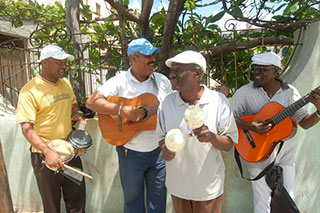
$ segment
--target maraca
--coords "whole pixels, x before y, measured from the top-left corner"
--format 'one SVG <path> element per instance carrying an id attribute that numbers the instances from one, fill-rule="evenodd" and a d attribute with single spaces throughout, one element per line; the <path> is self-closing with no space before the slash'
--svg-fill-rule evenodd
<path id="1" fill-rule="evenodd" d="M 165 141 L 166 146 L 170 151 L 175 152 L 179 151 L 180 150 L 184 147 L 186 141 L 185 136 L 182 132 L 181 130 L 176 128 L 177 129 L 172 129 L 166 134 Z"/>
<path id="2" fill-rule="evenodd" d="M 193 128 L 197 128 L 201 127 L 204 123 L 205 119 L 205 114 L 201 108 L 197 106 L 193 105 L 190 105 L 185 112 L 184 117 L 185 120 L 189 127 Z"/>

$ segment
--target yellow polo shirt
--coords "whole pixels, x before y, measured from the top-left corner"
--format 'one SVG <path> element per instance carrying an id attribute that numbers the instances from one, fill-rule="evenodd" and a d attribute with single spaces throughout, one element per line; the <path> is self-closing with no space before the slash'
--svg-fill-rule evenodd
<path id="1" fill-rule="evenodd" d="M 20 91 L 17 112 L 16 121 L 20 123 L 25 122 L 32 122 L 36 131 L 44 142 L 54 139 L 66 139 L 72 128 L 71 118 L 72 110 L 72 105 L 77 103 L 70 81 L 66 78 L 59 79 L 57 83 L 53 84 L 38 76 L 36 76 L 23 87 Z M 31 152 L 41 152 L 35 148 L 31 146 Z"/>

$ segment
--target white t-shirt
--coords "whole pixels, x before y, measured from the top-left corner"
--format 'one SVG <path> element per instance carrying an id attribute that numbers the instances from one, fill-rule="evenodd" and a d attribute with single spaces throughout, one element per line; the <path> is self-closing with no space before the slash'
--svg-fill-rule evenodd
<path id="1" fill-rule="evenodd" d="M 181 198 L 190 200 L 201 201 L 211 200 L 223 194 L 224 188 L 224 181 L 225 169 L 223 159 L 219 150 L 215 149 L 211 143 L 200 143 L 196 137 L 188 137 L 183 149 L 177 152 L 174 159 L 167 162 L 167 166 L 166 185 L 169 193 Z M 211 90 L 204 86 L 205 90 L 197 105 L 203 110 L 206 116 L 204 124 L 208 127 L 210 131 L 216 134 L 229 136 L 236 144 L 238 140 L 238 133 L 234 117 L 228 101 L 225 96 L 221 93 Z M 189 105 L 182 100 L 179 92 L 175 91 L 167 96 L 164 101 L 160 103 L 158 113 L 157 136 L 159 141 L 165 138 L 166 133 L 173 128 L 178 128 L 186 135 L 190 133 L 192 129 L 188 127 L 184 119 L 184 113 Z"/>
<path id="2" fill-rule="evenodd" d="M 266 92 L 262 87 L 257 87 L 254 83 L 250 83 L 238 89 L 231 99 L 230 102 L 234 113 L 236 118 L 246 115 L 250 115 L 257 114 L 260 110 L 264 106 L 268 103 L 272 102 L 276 102 L 280 104 L 285 108 L 301 98 L 299 92 L 293 86 L 281 81 L 282 86 L 274 95 L 271 99 Z M 276 164 L 280 163 L 284 165 L 294 165 L 295 149 L 295 144 L 290 140 L 286 140 L 276 160 Z M 264 168 L 270 164 L 275 158 L 278 152 L 279 146 L 278 144 L 268 159 L 260 162 L 252 163 L 244 161 L 244 163 L 247 167 L 256 168 Z M 306 109 L 300 107 L 293 116 L 298 123 L 306 116 L 308 115 Z"/>
<path id="3" fill-rule="evenodd" d="M 118 96 L 126 98 L 133 98 L 144 93 L 151 93 L 157 96 L 158 100 L 161 101 L 164 99 L 167 94 L 172 92 L 172 87 L 169 80 L 163 75 L 159 73 L 154 72 L 148 79 L 140 83 L 132 74 L 130 69 L 127 71 L 122 71 L 118 74 L 107 81 L 100 87 L 98 89 L 106 98 L 109 96 Z M 129 142 L 123 146 L 127 148 L 133 150 L 142 152 L 146 152 L 151 151 L 155 149 L 159 146 L 158 142 L 155 136 L 155 130 L 150 131 L 143 131 L 134 136 Z M 154 76 L 156 80 L 154 82 Z"/>

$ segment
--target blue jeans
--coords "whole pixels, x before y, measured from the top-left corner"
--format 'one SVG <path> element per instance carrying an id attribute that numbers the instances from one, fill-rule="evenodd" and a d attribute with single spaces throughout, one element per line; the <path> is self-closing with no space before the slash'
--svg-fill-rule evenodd
<path id="1" fill-rule="evenodd" d="M 166 212 L 166 196 L 165 177 L 166 175 L 165 162 L 162 157 L 162 153 L 160 147 L 150 152 L 139 152 L 127 149 L 122 146 L 117 146 L 116 150 L 118 151 L 119 166 L 121 182 L 124 194 L 124 213 L 145 213 L 145 206 L 144 202 L 145 200 L 144 193 L 145 189 L 144 187 L 146 184 L 146 190 L 147 212 L 164 213 Z"/>

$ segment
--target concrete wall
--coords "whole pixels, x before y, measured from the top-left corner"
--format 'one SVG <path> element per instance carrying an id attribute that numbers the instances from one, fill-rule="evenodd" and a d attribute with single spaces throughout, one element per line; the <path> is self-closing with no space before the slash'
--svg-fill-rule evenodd
<path id="1" fill-rule="evenodd" d="M 319 212 L 320 206 L 319 202 L 320 198 L 319 186 L 320 166 L 320 148 L 319 144 L 320 140 L 320 122 L 316 125 L 308 130 L 303 130 L 300 128 L 294 139 L 297 146 L 296 157 L 296 171 L 295 190 L 296 202 L 301 212 Z M 320 22 L 315 22 L 302 31 L 300 36 L 300 40 L 298 40 L 300 32 L 298 30 L 295 34 L 295 39 L 297 43 L 304 44 L 298 47 L 294 56 L 291 61 L 288 71 L 284 73 L 283 78 L 294 85 L 299 91 L 302 96 L 306 95 L 308 93 L 313 89 L 320 86 Z M 310 113 L 315 111 L 315 107 L 311 104 L 307 104 L 306 107 Z"/>

